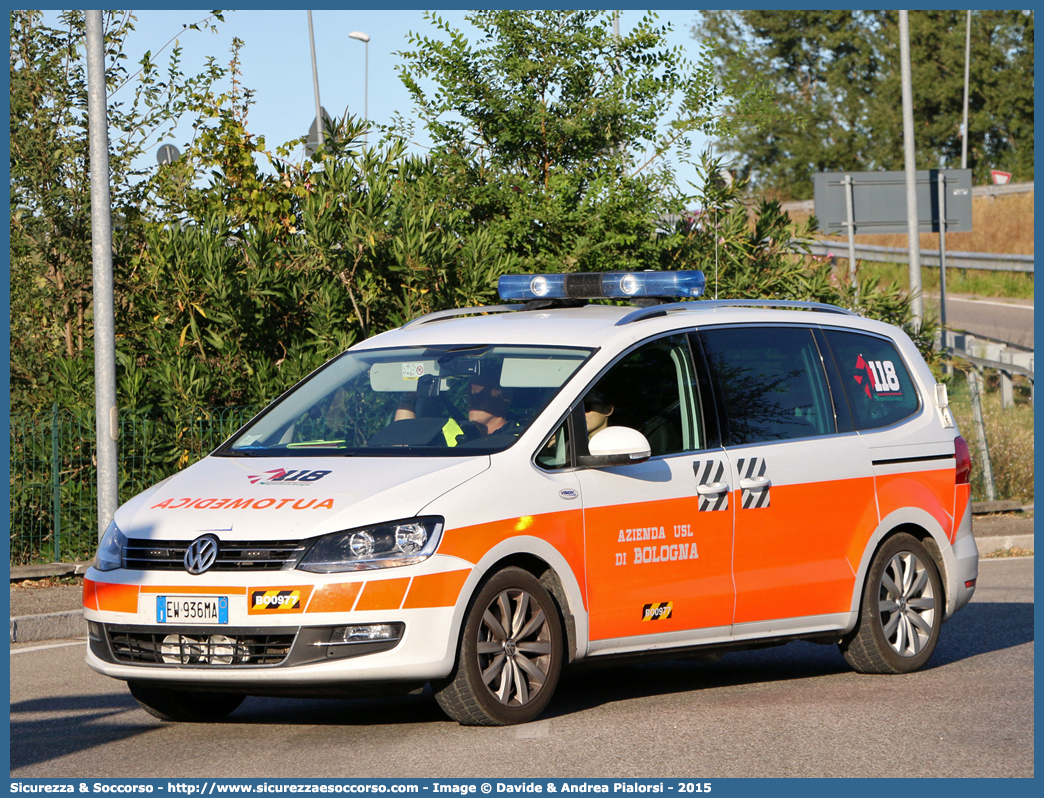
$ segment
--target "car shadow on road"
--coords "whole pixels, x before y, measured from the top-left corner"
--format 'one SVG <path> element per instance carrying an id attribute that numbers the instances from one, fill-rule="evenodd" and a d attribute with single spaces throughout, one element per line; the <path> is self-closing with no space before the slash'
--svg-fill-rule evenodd
<path id="1" fill-rule="evenodd" d="M 159 729 L 159 723 L 141 711 L 134 699 L 128 694 L 80 695 L 34 699 L 10 704 L 10 771 L 13 776 L 19 770 L 83 751 L 132 738 Z M 37 713 L 47 713 L 39 717 L 28 717 Z"/>
<path id="2" fill-rule="evenodd" d="M 837 646 L 798 641 L 781 646 L 729 653 L 716 662 L 676 659 L 656 662 L 624 661 L 575 668 L 565 674 L 545 717 L 572 714 L 617 701 L 686 692 L 700 692 L 736 686 L 805 680 L 820 677 L 851 675 L 853 679 L 875 678 L 854 673 L 844 660 Z M 944 625 L 936 651 L 922 673 L 954 665 L 973 657 L 1034 642 L 1034 611 L 1032 603 L 1011 602 L 969 604 Z"/>
<path id="3" fill-rule="evenodd" d="M 730 653 L 716 663 L 681 659 L 652 662 L 607 662 L 601 665 L 572 668 L 566 672 L 544 717 L 566 716 L 618 701 L 687 692 L 698 693 L 736 686 L 831 677 L 871 678 L 851 672 L 836 646 L 797 642 L 777 647 Z M 10 705 L 11 771 L 158 730 L 165 725 L 145 714 L 128 693 L 32 699 Z M 422 693 L 394 698 L 334 699 L 250 698 L 222 723 L 236 726 L 323 725 L 348 727 L 451 723 L 436 704 L 429 686 Z M 943 627 L 939 646 L 923 673 L 956 665 L 970 658 L 1031 643 L 1034 639 L 1032 602 L 972 602 Z M 50 713 L 45 717 L 27 717 L 37 713 Z M 194 725 L 183 724 L 188 734 Z"/>

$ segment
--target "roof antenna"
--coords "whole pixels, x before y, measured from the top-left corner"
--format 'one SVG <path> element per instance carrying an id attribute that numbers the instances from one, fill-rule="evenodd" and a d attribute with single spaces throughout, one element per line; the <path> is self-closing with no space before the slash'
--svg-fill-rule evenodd
<path id="1" fill-rule="evenodd" d="M 719 237 L 718 233 L 717 214 L 717 207 L 714 208 L 715 222 L 715 233 L 714 231 L 715 239 L 715 300 L 718 300 L 718 241 Z"/>

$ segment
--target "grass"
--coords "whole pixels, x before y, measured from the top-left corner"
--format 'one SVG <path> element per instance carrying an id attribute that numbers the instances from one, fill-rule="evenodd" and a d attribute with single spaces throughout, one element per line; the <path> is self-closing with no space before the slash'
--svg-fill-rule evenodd
<path id="1" fill-rule="evenodd" d="M 1030 273 L 1004 272 L 953 268 L 947 267 L 947 294 L 971 294 L 986 297 L 996 297 L 1034 299 L 1034 275 Z M 909 289 L 909 268 L 907 264 L 897 264 L 861 261 L 858 266 L 860 276 L 879 276 L 883 286 L 897 281 L 904 289 Z M 922 291 L 927 294 L 937 294 L 939 290 L 939 267 L 927 266 L 922 268 Z M 847 275 L 847 258 L 838 258 L 838 268 Z"/>
<path id="2" fill-rule="evenodd" d="M 1007 549 L 999 550 L 980 555 L 980 559 L 995 558 L 1026 557 L 1033 557 L 1035 552 L 1031 549 L 1024 549 L 1016 547 Z"/>
<path id="3" fill-rule="evenodd" d="M 1033 408 L 1030 402 L 1030 385 L 1025 377 L 1016 376 L 1013 381 L 1015 405 L 1007 410 L 1001 408 L 999 376 L 994 372 L 987 371 L 986 389 L 982 404 L 984 422 L 997 499 L 1014 500 L 1027 504 L 1033 502 L 1034 490 L 1034 439 Z M 968 442 L 973 462 L 972 497 L 974 501 L 985 501 L 986 497 L 968 386 L 963 374 L 956 373 L 948 382 L 950 406 L 962 435 Z"/>

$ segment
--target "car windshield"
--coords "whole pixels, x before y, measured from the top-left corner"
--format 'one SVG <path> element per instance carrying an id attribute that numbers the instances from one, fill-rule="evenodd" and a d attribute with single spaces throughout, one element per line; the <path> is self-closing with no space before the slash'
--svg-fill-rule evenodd
<path id="1" fill-rule="evenodd" d="M 457 456 L 505 450 L 522 434 L 569 378 L 593 354 L 591 349 L 490 345 L 429 348 L 397 348 L 344 353 L 294 388 L 215 452 L 225 456 L 338 456 Z"/>

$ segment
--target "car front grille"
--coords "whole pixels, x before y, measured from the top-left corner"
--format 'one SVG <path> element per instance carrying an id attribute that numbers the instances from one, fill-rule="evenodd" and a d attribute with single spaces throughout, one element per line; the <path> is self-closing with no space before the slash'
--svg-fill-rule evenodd
<path id="1" fill-rule="evenodd" d="M 112 653 L 117 662 L 132 664 L 149 664 L 204 667 L 245 666 L 275 666 L 283 662 L 289 654 L 296 636 L 296 629 L 289 633 L 271 634 L 231 629 L 214 633 L 202 630 L 148 632 L 107 628 L 106 632 Z"/>
<path id="2" fill-rule="evenodd" d="M 209 571 L 256 571 L 279 570 L 285 567 L 293 567 L 306 547 L 304 541 L 236 541 L 220 540 L 217 558 Z M 124 567 L 133 570 L 185 570 L 184 557 L 191 540 L 174 541 L 139 539 L 128 539 L 124 553 Z"/>

